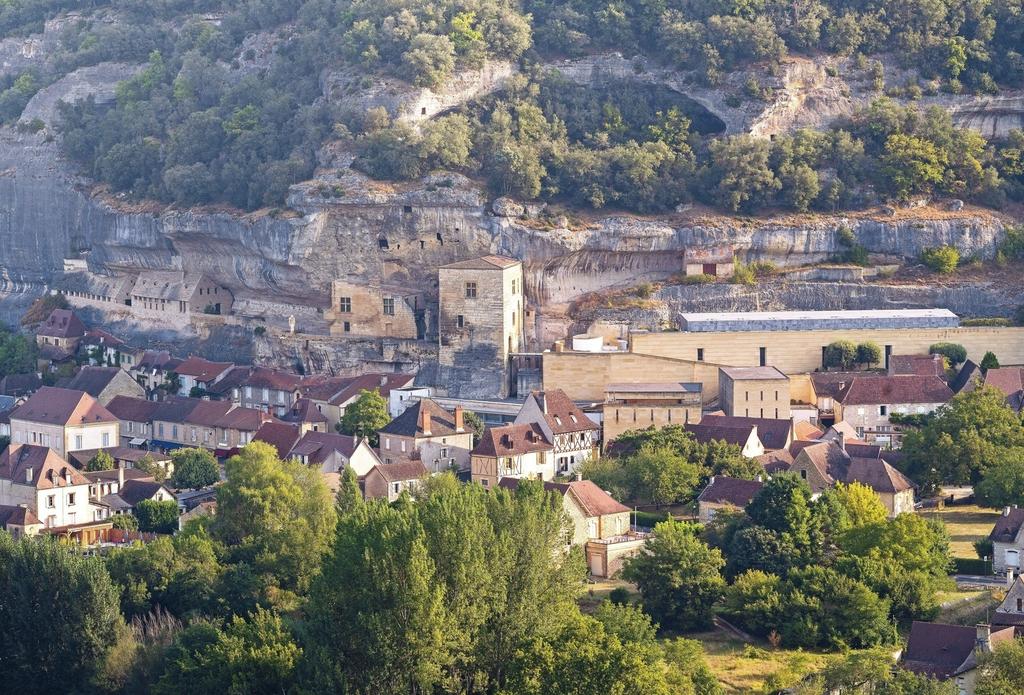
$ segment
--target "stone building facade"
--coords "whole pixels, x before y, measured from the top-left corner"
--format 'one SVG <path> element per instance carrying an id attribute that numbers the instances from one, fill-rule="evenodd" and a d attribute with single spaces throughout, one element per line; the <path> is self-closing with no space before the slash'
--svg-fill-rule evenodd
<path id="1" fill-rule="evenodd" d="M 698 423 L 702 415 L 702 385 L 698 383 L 675 382 L 655 383 L 637 383 L 609 384 L 606 388 L 602 422 L 603 433 L 602 440 L 605 447 L 625 431 Z"/>
<path id="2" fill-rule="evenodd" d="M 402 288 L 383 286 L 369 286 L 335 279 L 331 289 L 331 308 L 325 312 L 325 317 L 330 323 L 331 336 L 388 337 L 410 339 L 423 338 L 425 331 L 425 301 L 423 295 Z"/>
<path id="3" fill-rule="evenodd" d="M 510 355 L 519 351 L 524 343 L 525 304 L 523 267 L 520 261 L 507 257 L 491 255 L 445 265 L 439 269 L 439 365 L 452 375 L 447 381 L 456 392 L 448 395 L 479 395 L 505 398 L 513 392 L 513 376 L 510 364 Z"/>
<path id="4" fill-rule="evenodd" d="M 775 367 L 763 366 L 761 367 L 720 367 L 719 380 L 719 391 L 722 410 L 728 416 L 764 418 L 789 420 L 791 416 L 789 378 Z"/>

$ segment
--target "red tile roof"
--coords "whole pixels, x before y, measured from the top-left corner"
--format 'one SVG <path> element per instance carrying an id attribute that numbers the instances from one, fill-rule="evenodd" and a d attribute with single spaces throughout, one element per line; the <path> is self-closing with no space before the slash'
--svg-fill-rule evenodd
<path id="1" fill-rule="evenodd" d="M 511 424 L 486 429 L 480 441 L 472 451 L 472 455 L 478 456 L 499 457 L 521 455 L 529 453 L 553 450 L 553 444 L 547 440 L 541 427 L 536 423 L 526 423 L 524 424 Z"/>
<path id="2" fill-rule="evenodd" d="M 545 420 L 552 431 L 556 434 L 561 434 L 599 429 L 599 425 L 591 420 L 568 396 L 562 389 L 551 389 L 546 391 L 532 391 L 529 397 L 534 400 L 545 415 Z"/>
<path id="3" fill-rule="evenodd" d="M 564 483 L 548 481 L 543 483 L 544 490 L 555 492 L 563 496 L 568 495 L 577 502 L 580 508 L 588 518 L 632 511 L 627 507 L 621 504 L 589 479 Z M 519 487 L 520 479 L 504 477 L 499 480 L 498 485 L 506 489 L 514 490 Z"/>
<path id="4" fill-rule="evenodd" d="M 161 403 L 144 399 L 118 395 L 113 398 L 108 404 L 107 409 L 120 420 L 138 422 L 148 422 L 152 420 L 154 415 L 161 409 Z"/>
<path id="5" fill-rule="evenodd" d="M 42 387 L 37 391 L 24 403 L 11 413 L 11 420 L 15 419 L 63 426 L 98 423 L 114 423 L 118 419 L 104 407 L 92 396 L 82 391 L 51 387 Z"/>
<path id="6" fill-rule="evenodd" d="M 369 476 L 375 471 L 381 475 L 388 482 L 398 482 L 414 480 L 426 477 L 429 473 L 421 461 L 409 461 L 389 464 L 377 464 L 365 475 Z"/>
<path id="7" fill-rule="evenodd" d="M 242 380 L 241 385 L 246 386 L 291 392 L 298 389 L 302 381 L 302 377 L 290 372 L 262 367 L 255 367 L 250 370 L 248 377 Z"/>
<path id="8" fill-rule="evenodd" d="M 1024 389 L 1024 369 L 1017 367 L 1005 367 L 990 369 L 985 373 L 984 385 L 992 386 L 1002 392 L 1008 397 L 1012 396 Z"/>
<path id="9" fill-rule="evenodd" d="M 726 476 L 713 476 L 698 498 L 698 502 L 731 504 L 741 509 L 745 508 L 763 487 L 763 482 L 737 479 Z"/>
<path id="10" fill-rule="evenodd" d="M 894 375 L 945 376 L 945 359 L 939 354 L 934 355 L 891 355 L 889 362 L 889 374 Z"/>
<path id="11" fill-rule="evenodd" d="M 13 484 L 31 485 L 37 489 L 49 489 L 74 485 L 88 485 L 88 480 L 76 469 L 48 447 L 24 444 L 10 444 L 0 456 L 0 478 L 11 480 Z"/>
<path id="12" fill-rule="evenodd" d="M 232 363 L 213 362 L 197 356 L 190 356 L 178 365 L 174 370 L 175 373 L 182 376 L 188 376 L 192 377 L 199 382 L 208 382 L 212 381 L 230 368 L 234 366 Z"/>
<path id="13" fill-rule="evenodd" d="M 27 507 L 17 506 L 0 505 L 0 528 L 6 529 L 9 525 L 20 526 L 24 526 L 36 524 L 42 524 L 37 516 Z"/>
<path id="14" fill-rule="evenodd" d="M 289 453 L 290 456 L 305 457 L 310 464 L 319 465 L 333 453 L 338 452 L 347 459 L 351 458 L 360 441 L 355 437 L 328 432 L 307 431 L 303 436 L 293 447 Z"/>
<path id="15" fill-rule="evenodd" d="M 411 405 L 401 414 L 381 429 L 379 433 L 410 437 L 423 437 L 428 436 L 423 432 L 421 412 L 425 410 L 431 417 L 431 430 L 430 437 L 450 436 L 456 434 L 454 414 L 446 410 L 430 398 L 424 398 Z"/>
<path id="16" fill-rule="evenodd" d="M 762 442 L 766 450 L 776 450 L 786 448 L 791 432 L 791 420 L 716 415 L 707 415 L 702 418 L 700 424 L 717 427 L 745 427 L 756 426 L 758 439 Z"/>
<path id="17" fill-rule="evenodd" d="M 279 458 L 285 459 L 300 437 L 299 427 L 295 424 L 279 422 L 266 422 L 260 426 L 253 437 L 253 441 L 261 441 L 271 445 L 277 450 Z"/>
<path id="18" fill-rule="evenodd" d="M 843 388 L 836 400 L 844 405 L 917 404 L 947 403 L 953 395 L 948 385 L 936 376 L 903 375 L 866 378 L 855 378 Z"/>

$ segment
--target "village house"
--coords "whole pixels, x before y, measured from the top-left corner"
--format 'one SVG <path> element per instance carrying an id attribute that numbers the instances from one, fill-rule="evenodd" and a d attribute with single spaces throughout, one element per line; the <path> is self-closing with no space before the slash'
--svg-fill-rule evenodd
<path id="1" fill-rule="evenodd" d="M 305 433 L 289 452 L 288 457 L 296 459 L 308 466 L 315 467 L 323 473 L 340 473 L 347 467 L 351 468 L 359 478 L 367 475 L 372 467 L 382 463 L 366 439 L 334 433 L 309 431 Z"/>
<path id="2" fill-rule="evenodd" d="M 993 568 L 996 574 L 1001 574 L 1011 571 L 1017 573 L 1021 572 L 1021 558 L 1024 553 L 1024 535 L 1021 531 L 1024 526 L 1024 509 L 1013 507 L 1004 507 L 989 536 L 993 546 Z"/>
<path id="3" fill-rule="evenodd" d="M 107 405 L 107 409 L 119 420 L 120 446 L 136 449 L 147 447 L 153 436 L 152 424 L 156 417 L 158 412 L 171 407 L 179 407 L 184 399 L 177 399 L 170 401 L 151 401 L 146 399 L 123 396 L 116 396 Z"/>
<path id="4" fill-rule="evenodd" d="M 317 432 L 329 432 L 333 429 L 323 413 L 312 400 L 305 398 L 300 398 L 279 418 L 285 422 L 297 424 L 303 433 L 308 431 Z"/>
<path id="5" fill-rule="evenodd" d="M 941 354 L 932 354 L 928 355 L 890 355 L 887 372 L 891 376 L 902 375 L 933 376 L 944 378 L 946 374 L 946 360 Z"/>
<path id="6" fill-rule="evenodd" d="M 14 540 L 27 536 L 34 536 L 39 534 L 43 527 L 42 523 L 31 509 L 29 509 L 27 504 L 15 505 L 0 505 L 0 528 L 8 532 Z"/>
<path id="7" fill-rule="evenodd" d="M 893 414 L 904 415 L 921 415 L 931 413 L 949 401 L 953 396 L 953 392 L 943 380 L 935 376 L 900 375 L 879 377 L 855 378 L 845 385 L 835 399 L 837 410 L 835 419 L 845 421 L 855 429 L 858 437 L 868 442 L 898 448 L 901 442 L 900 428 L 891 424 L 890 419 Z"/>
<path id="8" fill-rule="evenodd" d="M 131 306 L 131 291 L 137 277 L 128 274 L 111 276 L 97 274 L 86 271 L 75 272 L 66 272 L 56 285 L 56 289 L 65 297 L 70 305 L 78 307 L 89 307 L 108 311 Z"/>
<path id="9" fill-rule="evenodd" d="M 359 398 L 363 390 L 378 392 L 385 400 L 389 399 L 392 389 L 404 388 L 414 381 L 415 375 L 394 373 L 369 373 L 354 377 L 309 377 L 302 382 L 301 393 L 302 397 L 310 400 L 327 419 L 329 428 L 334 428 L 341 420 L 347 406 Z"/>
<path id="10" fill-rule="evenodd" d="M 88 358 L 90 364 L 96 366 L 120 367 L 124 369 L 130 369 L 144 353 L 144 351 L 130 346 L 118 337 L 100 329 L 88 329 L 79 344 L 79 354 L 83 355 Z"/>
<path id="11" fill-rule="evenodd" d="M 698 520 L 702 523 L 708 523 L 712 521 L 717 513 L 722 510 L 742 510 L 746 508 L 764 485 L 760 480 L 743 480 L 720 475 L 711 477 L 707 485 L 698 497 Z"/>
<path id="12" fill-rule="evenodd" d="M 261 367 L 254 367 L 240 383 L 240 406 L 248 408 L 252 408 L 281 417 L 289 411 L 298 398 L 302 377 L 294 373 Z"/>
<path id="13" fill-rule="evenodd" d="M 906 647 L 901 656 L 899 665 L 908 671 L 942 681 L 954 680 L 960 695 L 973 695 L 975 691 L 979 662 L 997 646 L 1014 638 L 1014 627 L 1007 627 L 993 630 L 989 625 L 966 626 L 913 621 Z"/>
<path id="14" fill-rule="evenodd" d="M 90 366 L 83 366 L 76 375 L 60 383 L 61 387 L 85 392 L 97 399 L 104 406 L 117 396 L 145 398 L 146 394 L 145 389 L 120 367 Z"/>
<path id="15" fill-rule="evenodd" d="M 263 442 L 273 447 L 279 458 L 283 460 L 288 458 L 289 453 L 304 433 L 297 424 L 279 421 L 269 421 L 263 423 L 254 435 L 253 440 Z"/>
<path id="16" fill-rule="evenodd" d="M 175 367 L 173 372 L 178 378 L 178 387 L 177 394 L 181 396 L 192 396 L 201 395 L 207 391 L 234 367 L 233 363 L 213 362 L 197 356 L 190 356 Z"/>
<path id="17" fill-rule="evenodd" d="M 770 366 L 759 367 L 719 367 L 719 397 L 722 409 L 726 416 L 756 417 L 763 419 L 789 420 L 791 416 L 790 411 L 790 389 L 789 378 L 777 369 Z"/>
<path id="18" fill-rule="evenodd" d="M 138 383 L 146 390 L 147 394 L 153 393 L 157 388 L 171 385 L 175 371 L 182 361 L 170 355 L 169 351 L 163 350 L 156 351 L 146 350 L 142 354 L 129 371 Z"/>
<path id="19" fill-rule="evenodd" d="M 18 400 L 22 401 L 32 394 L 44 385 L 41 374 L 37 372 L 29 372 L 18 374 L 9 374 L 0 379 L 0 394 L 13 397 Z"/>
<path id="20" fill-rule="evenodd" d="M 49 316 L 36 330 L 36 342 L 39 348 L 40 364 L 65 361 L 77 352 L 79 344 L 87 329 L 74 312 L 68 309 L 54 309 Z"/>
<path id="21" fill-rule="evenodd" d="M 144 449 L 116 446 L 112 448 L 75 451 L 69 454 L 68 461 L 81 470 L 85 470 L 89 463 L 100 451 L 104 452 L 111 456 L 116 467 L 129 470 L 138 469 L 144 459 L 163 468 L 168 475 L 173 471 L 171 457 L 160 452 L 150 451 Z"/>
<path id="22" fill-rule="evenodd" d="M 1005 395 L 1007 404 L 1015 413 L 1020 413 L 1024 404 L 1024 368 L 1016 367 L 1002 367 L 987 370 L 984 375 L 983 385 L 994 387 Z"/>
<path id="23" fill-rule="evenodd" d="M 1019 638 L 1024 627 L 1024 577 L 1014 574 L 1012 570 L 1008 570 L 1007 575 L 1009 584 L 1006 595 L 991 616 L 992 627 L 997 629 L 1004 626 L 1011 626 L 1016 628 L 1016 633 Z"/>
<path id="24" fill-rule="evenodd" d="M 360 486 L 365 499 L 384 499 L 390 503 L 397 501 L 403 491 L 412 491 L 430 474 L 421 461 L 417 460 L 410 460 L 397 463 L 374 465 L 360 480 Z"/>
<path id="25" fill-rule="evenodd" d="M 615 383 L 607 385 L 604 402 L 602 422 L 603 436 L 602 440 L 605 447 L 626 431 L 696 423 L 700 421 L 702 412 L 702 385 L 698 383 L 676 382 L 659 383 Z"/>
<path id="26" fill-rule="evenodd" d="M 10 414 L 11 441 L 16 444 L 31 444 L 52 448 L 58 456 L 65 457 L 70 451 L 111 447 L 117 445 L 119 438 L 119 420 L 94 398 L 85 392 L 53 387 L 42 387 Z"/>
<path id="27" fill-rule="evenodd" d="M 133 514 L 138 504 L 144 500 L 161 501 L 175 500 L 173 493 L 166 485 L 155 481 L 151 475 L 139 470 L 118 467 L 112 470 L 83 472 L 83 476 L 90 482 L 89 495 L 95 505 L 106 507 L 110 516 L 127 513 Z"/>
<path id="28" fill-rule="evenodd" d="M 538 423 L 512 424 L 487 429 L 471 453 L 471 480 L 491 489 L 503 478 L 517 479 L 528 478 L 551 481 L 555 476 L 554 446 Z"/>
<path id="29" fill-rule="evenodd" d="M 232 402 L 238 405 L 242 405 L 242 382 L 248 378 L 252 367 L 236 365 L 231 367 L 214 382 L 208 385 L 202 397 L 214 400 L 224 400 Z"/>
<path id="30" fill-rule="evenodd" d="M 455 408 L 454 412 L 447 411 L 431 399 L 421 399 L 379 431 L 379 456 L 385 465 L 418 460 L 432 473 L 448 470 L 467 471 L 470 467 L 470 453 L 473 447 L 473 432 L 465 428 L 461 406 Z"/>
<path id="31" fill-rule="evenodd" d="M 334 279 L 331 290 L 331 308 L 324 312 L 325 319 L 331 323 L 329 328 L 331 336 L 390 337 L 404 339 L 423 338 L 425 331 L 425 300 L 423 294 L 397 286 L 381 285 L 373 286 Z"/>
<path id="32" fill-rule="evenodd" d="M 757 458 L 765 454 L 766 450 L 758 435 L 758 427 L 753 424 L 728 424 L 724 425 L 716 424 L 699 423 L 685 426 L 685 430 L 691 434 L 698 443 L 707 445 L 712 442 L 722 442 L 739 447 L 742 455 L 747 458 Z"/>
<path id="33" fill-rule="evenodd" d="M 51 448 L 29 444 L 12 444 L 0 454 L 0 505 L 7 507 L 25 506 L 43 525 L 45 532 L 67 537 L 85 545 L 90 545 L 102 540 L 111 527 L 106 507 L 94 504 L 90 499 L 89 482 L 83 475 Z"/>
<path id="34" fill-rule="evenodd" d="M 526 424 L 535 423 L 539 425 L 547 440 L 553 443 L 557 476 L 573 474 L 581 464 L 595 456 L 600 434 L 600 426 L 592 420 L 560 389 L 543 391 L 534 391 L 527 397 L 515 420 L 515 424 Z"/>
<path id="35" fill-rule="evenodd" d="M 201 273 L 181 271 L 142 271 L 131 290 L 131 304 L 133 313 L 147 318 L 169 320 L 179 323 L 196 314 L 230 314 L 233 304 L 233 296 L 227 288 L 219 285 Z"/>

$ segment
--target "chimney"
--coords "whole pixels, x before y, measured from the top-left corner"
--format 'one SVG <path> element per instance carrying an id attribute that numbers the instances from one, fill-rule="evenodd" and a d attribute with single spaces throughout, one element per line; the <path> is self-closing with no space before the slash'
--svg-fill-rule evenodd
<path id="1" fill-rule="evenodd" d="M 980 623 L 976 625 L 976 650 L 981 653 L 989 653 L 992 651 L 991 646 L 991 629 L 988 624 Z"/>
<path id="2" fill-rule="evenodd" d="M 708 483 L 710 485 L 714 483 L 715 481 L 716 476 L 712 475 L 713 476 L 710 476 Z"/>
<path id="3" fill-rule="evenodd" d="M 577 470 L 575 473 L 575 480 L 577 481 L 581 481 L 583 480 L 581 471 Z"/>
<path id="4" fill-rule="evenodd" d="M 464 418 L 463 407 L 457 404 L 454 410 L 455 428 L 456 432 L 459 433 L 464 432 Z"/>
<path id="5" fill-rule="evenodd" d="M 844 452 L 846 451 L 846 445 L 845 438 L 846 438 L 844 433 L 840 432 L 839 434 L 838 443 L 840 450 Z"/>
<path id="6" fill-rule="evenodd" d="M 1003 512 L 1002 514 L 1004 517 L 1008 517 L 1010 512 L 1011 508 L 1010 506 L 1006 506 L 1003 508 Z"/>
<path id="7" fill-rule="evenodd" d="M 387 375 L 383 374 L 381 374 L 379 380 L 379 385 L 383 387 L 387 384 L 387 379 L 388 379 Z"/>
<path id="8" fill-rule="evenodd" d="M 1007 568 L 1006 573 L 1006 583 L 1007 589 L 1013 585 L 1015 579 L 1014 572 L 1013 568 Z"/>
<path id="9" fill-rule="evenodd" d="M 117 468 L 117 478 L 119 487 L 119 491 L 124 485 L 124 468 L 120 464 Z"/>
<path id="10" fill-rule="evenodd" d="M 424 436 L 431 436 L 431 417 L 422 401 L 420 407 L 420 427 Z"/>

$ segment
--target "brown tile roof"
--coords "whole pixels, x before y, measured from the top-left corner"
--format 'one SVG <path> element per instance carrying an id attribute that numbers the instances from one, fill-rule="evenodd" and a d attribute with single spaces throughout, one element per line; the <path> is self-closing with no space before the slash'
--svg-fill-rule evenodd
<path id="1" fill-rule="evenodd" d="M 276 449 L 279 458 L 285 459 L 300 437 L 300 432 L 297 424 L 278 422 L 265 422 L 255 433 L 253 440 L 267 443 Z"/>
<path id="2" fill-rule="evenodd" d="M 793 455 L 788 451 L 784 449 L 775 451 L 767 452 L 753 459 L 761 464 L 767 473 L 772 474 L 779 472 L 785 472 L 793 464 L 794 460 Z"/>
<path id="3" fill-rule="evenodd" d="M 757 427 L 757 436 L 767 450 L 776 450 L 786 448 L 791 432 L 791 421 L 778 419 L 727 416 L 723 415 L 708 415 L 703 417 L 700 424 L 706 424 L 712 426 L 732 426 L 743 427 L 752 425 Z"/>
<path id="4" fill-rule="evenodd" d="M 1022 525 L 1024 525 L 1024 509 L 1014 507 L 1003 513 L 996 522 L 989 536 L 989 539 L 996 542 L 1002 542 L 1006 543 L 1014 541 Z"/>
<path id="5" fill-rule="evenodd" d="M 804 447 L 794 458 L 794 462 L 791 468 L 798 468 L 803 465 L 809 465 L 814 467 L 824 482 L 824 486 L 832 486 L 836 481 L 845 481 L 850 459 L 836 443 L 831 441 L 815 443 Z M 812 490 L 819 493 L 822 488 L 812 485 Z"/>
<path id="6" fill-rule="evenodd" d="M 945 361 L 942 355 L 891 355 L 889 362 L 889 375 L 897 375 L 937 376 L 941 377 L 945 375 Z"/>
<path id="7" fill-rule="evenodd" d="M 979 365 L 968 359 L 961 367 L 955 379 L 950 382 L 950 388 L 955 393 L 968 392 L 973 391 L 982 380 L 982 376 Z"/>
<path id="8" fill-rule="evenodd" d="M 880 378 L 885 375 L 874 373 L 852 372 L 812 372 L 810 378 L 817 397 L 837 398 L 843 389 L 855 378 L 867 379 L 872 378 Z"/>
<path id="9" fill-rule="evenodd" d="M 81 342 L 87 345 L 92 345 L 106 347 L 121 347 L 126 345 L 125 341 L 107 332 L 100 329 L 95 328 L 87 330 Z"/>
<path id="10" fill-rule="evenodd" d="M 328 423 L 327 417 L 322 413 L 314 402 L 307 398 L 298 398 L 289 411 L 282 419 L 288 422 L 315 423 Z"/>
<path id="11" fill-rule="evenodd" d="M 496 255 L 487 255 L 481 257 L 454 262 L 440 267 L 444 269 L 460 269 L 483 270 L 504 269 L 512 267 L 521 261 L 508 257 Z"/>
<path id="12" fill-rule="evenodd" d="M 79 338 L 84 336 L 86 329 L 83 323 L 70 309 L 54 309 L 46 320 L 37 330 L 37 335 L 62 338 Z"/>
<path id="13" fill-rule="evenodd" d="M 844 405 L 910 404 L 919 403 L 924 404 L 948 402 L 954 396 L 948 385 L 938 377 L 928 376 L 903 375 L 872 378 L 856 378 L 845 386 L 836 399 Z"/>
<path id="14" fill-rule="evenodd" d="M 396 374 L 370 373 L 351 378 L 346 385 L 326 399 L 316 399 L 325 400 L 332 405 L 339 406 L 344 405 L 351 400 L 358 397 L 362 390 L 376 391 L 387 400 L 391 389 L 402 388 L 413 382 L 415 376 L 406 374 Z"/>
<path id="15" fill-rule="evenodd" d="M 266 422 L 279 421 L 270 415 L 254 408 L 234 407 L 217 419 L 212 426 L 229 429 L 255 432 Z"/>
<path id="16" fill-rule="evenodd" d="M 429 398 L 424 398 L 411 405 L 401 414 L 380 430 L 380 433 L 411 437 L 422 437 L 427 436 L 423 433 L 421 410 L 429 413 L 431 420 L 431 437 L 456 435 L 454 415 Z"/>
<path id="17" fill-rule="evenodd" d="M 152 350 L 147 350 L 132 369 L 140 371 L 149 370 L 165 370 L 172 369 L 180 365 L 182 361 L 171 356 L 169 352 L 165 350 L 156 351 Z"/>
<path id="18" fill-rule="evenodd" d="M 547 440 L 541 427 L 536 423 L 525 423 L 523 424 L 510 424 L 486 429 L 480 441 L 472 451 L 472 455 L 494 457 L 514 456 L 543 451 L 549 451 L 553 449 L 552 443 Z"/>
<path id="19" fill-rule="evenodd" d="M 208 427 L 217 427 L 222 418 L 234 407 L 234 403 L 227 401 L 208 401 L 196 399 L 194 405 L 182 419 L 183 423 L 198 425 Z"/>
<path id="20" fill-rule="evenodd" d="M 742 447 L 747 443 L 754 428 L 753 425 L 742 426 L 720 425 L 711 425 L 702 423 L 684 425 L 685 430 L 693 435 L 697 442 L 705 444 L 715 440 Z"/>
<path id="21" fill-rule="evenodd" d="M 208 386 L 207 392 L 215 396 L 222 397 L 228 395 L 234 388 L 239 388 L 244 380 L 249 374 L 249 368 L 244 366 L 235 366 L 228 370 L 226 374 L 215 383 Z"/>
<path id="22" fill-rule="evenodd" d="M 7 395 L 18 397 L 27 395 L 35 391 L 43 385 L 42 377 L 37 373 L 23 373 L 21 374 L 11 374 L 0 379 L 0 393 Z"/>
<path id="23" fill-rule="evenodd" d="M 37 516 L 31 510 L 26 507 L 18 506 L 0 505 L 0 528 L 6 529 L 8 525 L 24 526 L 41 523 Z"/>
<path id="24" fill-rule="evenodd" d="M 161 403 L 144 399 L 118 395 L 113 398 L 108 404 L 107 409 L 120 420 L 138 422 L 148 422 L 152 420 L 154 415 L 161 409 Z"/>
<path id="25" fill-rule="evenodd" d="M 185 418 L 198 403 L 203 402 L 198 399 L 188 398 L 180 398 L 176 397 L 165 401 L 158 402 L 156 411 L 152 414 L 152 420 L 174 423 L 183 422 Z"/>
<path id="26" fill-rule="evenodd" d="M 570 495 L 574 497 L 588 517 L 594 517 L 631 511 L 630 509 L 617 501 L 593 482 L 589 480 L 581 480 L 567 483 L 555 483 L 556 487 L 566 486 Z"/>
<path id="27" fill-rule="evenodd" d="M 118 367 L 88 366 L 83 366 L 74 377 L 61 384 L 64 388 L 86 392 L 94 397 L 98 397 L 104 390 L 122 370 Z"/>
<path id="28" fill-rule="evenodd" d="M 944 680 L 969 670 L 977 666 L 975 650 L 977 636 L 976 627 L 914 621 L 912 625 L 906 648 L 901 658 L 902 667 L 915 673 Z M 1014 631 L 1011 627 L 991 632 L 990 639 L 993 645 L 1013 638 Z"/>
<path id="29" fill-rule="evenodd" d="M 117 494 L 120 498 L 133 507 L 137 506 L 139 502 L 153 498 L 161 488 L 165 488 L 163 484 L 151 480 L 133 479 L 126 479 Z"/>
<path id="30" fill-rule="evenodd" d="M 81 473 L 52 450 L 47 447 L 24 444 L 10 444 L 0 456 L 0 478 L 10 480 L 14 483 L 24 485 L 30 484 L 37 489 L 48 489 L 73 485 L 87 485 L 88 481 Z"/>
<path id="31" fill-rule="evenodd" d="M 1024 369 L 1017 367 L 1003 367 L 986 370 L 984 381 L 984 385 L 994 387 L 1009 397 L 1021 391 L 1024 387 Z"/>
<path id="32" fill-rule="evenodd" d="M 11 420 L 16 419 L 62 426 L 109 422 L 116 422 L 117 418 L 98 402 L 93 396 L 81 391 L 45 386 L 37 391 L 11 414 Z"/>
<path id="33" fill-rule="evenodd" d="M 82 471 L 83 476 L 90 482 L 94 483 L 103 482 L 113 482 L 119 480 L 120 471 L 116 468 L 111 470 L 97 471 Z M 123 473 L 125 481 L 132 480 L 153 480 L 153 476 L 141 470 L 133 468 L 124 468 Z M 72 452 L 71 457 L 76 459 L 76 455 L 83 452 Z M 91 456 L 86 461 L 91 460 Z"/>
<path id="34" fill-rule="evenodd" d="M 376 464 L 367 475 L 370 475 L 373 471 L 377 471 L 387 482 L 397 482 L 414 480 L 426 477 L 429 473 L 421 461 L 409 461 L 389 464 Z"/>
<path id="35" fill-rule="evenodd" d="M 794 422 L 793 429 L 793 436 L 795 440 L 818 440 L 824 433 L 824 431 L 807 421 Z"/>
<path id="36" fill-rule="evenodd" d="M 712 476 L 708 484 L 698 497 L 698 502 L 717 503 L 727 503 L 742 509 L 746 507 L 763 486 L 763 482 L 738 479 L 725 476 Z"/>
<path id="37" fill-rule="evenodd" d="M 532 391 L 529 397 L 534 399 L 544 414 L 547 424 L 555 434 L 571 433 L 598 429 L 599 425 L 592 421 L 568 396 L 562 389 L 551 389 L 546 391 Z"/>
<path id="38" fill-rule="evenodd" d="M 913 489 L 917 486 L 896 469 L 881 459 L 852 457 L 846 475 L 846 483 L 857 482 L 868 486 L 877 492 L 895 493 Z"/>
<path id="39" fill-rule="evenodd" d="M 233 366 L 233 363 L 213 362 L 197 356 L 190 356 L 178 365 L 174 370 L 176 374 L 184 376 L 189 376 L 200 382 L 210 382 Z"/>
<path id="40" fill-rule="evenodd" d="M 329 432 L 322 432 L 308 431 L 303 436 L 293 447 L 288 454 L 292 456 L 306 457 L 309 463 L 319 465 L 333 453 L 338 452 L 347 459 L 351 458 L 359 442 L 356 437 Z"/>
<path id="41" fill-rule="evenodd" d="M 290 372 L 262 367 L 255 367 L 250 370 L 248 377 L 242 380 L 242 385 L 247 386 L 292 392 L 298 389 L 302 381 L 302 377 Z"/>

